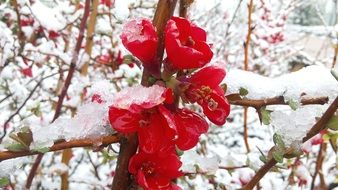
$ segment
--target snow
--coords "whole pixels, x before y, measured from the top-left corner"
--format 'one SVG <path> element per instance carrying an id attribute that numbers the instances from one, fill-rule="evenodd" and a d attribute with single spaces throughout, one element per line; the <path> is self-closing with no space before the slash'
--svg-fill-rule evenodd
<path id="1" fill-rule="evenodd" d="M 66 173 L 69 169 L 69 168 L 66 164 L 62 163 L 57 163 L 48 168 L 45 169 L 47 169 L 46 173 L 51 174 L 58 174 L 60 175 Z"/>
<path id="2" fill-rule="evenodd" d="M 32 149 L 37 149 L 47 147 L 51 147 L 55 141 L 63 139 L 67 141 L 74 139 L 88 138 L 92 138 L 99 137 L 105 135 L 111 134 L 113 132 L 109 124 L 108 119 L 108 108 L 113 98 L 110 90 L 114 86 L 107 81 L 101 81 L 94 84 L 92 89 L 88 90 L 93 94 L 95 93 L 101 95 L 106 101 L 101 104 L 94 102 L 88 102 L 82 105 L 78 108 L 77 115 L 73 118 L 59 118 L 52 124 L 39 127 L 37 126 L 31 129 L 33 133 L 33 138 L 34 140 L 30 147 Z"/>
<path id="3" fill-rule="evenodd" d="M 16 170 L 20 168 L 27 160 L 27 158 L 14 158 L 14 159 L 2 161 L 0 163 L 0 178 L 7 177 Z"/>
<path id="4" fill-rule="evenodd" d="M 184 172 L 187 173 L 196 173 L 200 172 L 208 174 L 215 174 L 219 167 L 219 163 L 220 163 L 219 159 L 216 157 L 204 157 L 198 154 L 197 154 L 195 150 L 187 150 L 189 151 L 185 151 L 183 155 L 181 157 L 182 165 L 180 169 Z"/>
<path id="5" fill-rule="evenodd" d="M 286 145 L 291 145 L 291 143 L 295 141 L 300 140 L 305 136 L 307 132 L 316 122 L 316 118 L 320 117 L 325 110 L 325 106 L 313 105 L 306 105 L 308 106 L 301 107 L 295 110 L 291 110 L 273 111 L 271 114 L 271 125 L 275 127 L 277 133 L 281 135 Z"/>
<path id="6" fill-rule="evenodd" d="M 122 35 L 127 37 L 127 40 L 125 41 L 131 42 L 136 41 L 143 42 L 149 39 L 149 37 L 151 37 L 148 33 L 144 33 L 143 31 L 142 20 L 145 20 L 143 19 L 138 19 L 136 20 L 132 20 L 128 22 L 124 25 Z M 150 21 L 149 21 L 150 23 L 152 22 Z"/>
<path id="7" fill-rule="evenodd" d="M 12 32 L 6 26 L 6 24 L 1 21 L 0 22 L 0 48 L 1 46 L 0 55 L 1 53 L 0 60 L 0 66 L 4 65 L 7 60 L 8 59 L 14 55 L 13 49 L 18 46 L 17 42 L 14 40 Z"/>
<path id="8" fill-rule="evenodd" d="M 125 88 L 115 95 L 114 100 L 112 106 L 114 106 L 123 109 L 127 109 L 134 104 L 135 105 L 145 105 L 142 107 L 146 108 L 150 108 L 163 102 L 166 98 L 162 96 L 163 92 L 164 94 L 165 88 L 158 85 L 154 85 L 150 87 L 145 87 L 141 85 L 136 85 L 134 86 Z"/>
<path id="9" fill-rule="evenodd" d="M 130 13 L 128 6 L 131 1 L 132 0 L 115 0 L 115 4 L 114 4 L 115 6 L 113 10 L 114 11 L 114 15 L 116 16 L 118 20 L 123 20 L 127 19 Z"/>
<path id="10" fill-rule="evenodd" d="M 36 1 L 35 3 L 31 5 L 31 9 L 32 13 L 42 26 L 48 30 L 51 31 L 51 30 L 56 31 L 60 30 L 66 27 L 67 23 L 67 19 L 63 16 L 62 11 L 64 10 L 60 10 L 59 7 L 51 8 L 45 5 L 40 1 Z M 65 6 L 65 5 L 61 3 L 60 6 L 63 9 L 68 9 L 72 7 L 70 6 Z"/>
<path id="11" fill-rule="evenodd" d="M 286 100 L 293 100 L 297 102 L 302 96 L 315 98 L 315 97 L 328 96 L 332 99 L 338 95 L 338 83 L 334 77 L 330 74 L 330 70 L 322 66 L 308 66 L 298 71 L 280 76 L 281 77 L 271 78 L 265 77 L 251 72 L 235 69 L 229 71 L 226 76 L 224 81 L 227 85 L 227 94 L 238 93 L 241 87 L 247 89 L 249 93 L 245 96 L 250 99 L 259 99 L 275 97 L 280 96 L 284 96 Z"/>

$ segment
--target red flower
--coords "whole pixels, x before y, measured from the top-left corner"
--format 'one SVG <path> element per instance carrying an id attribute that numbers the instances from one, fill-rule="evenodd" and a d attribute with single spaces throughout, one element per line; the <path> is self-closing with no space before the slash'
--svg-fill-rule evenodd
<path id="1" fill-rule="evenodd" d="M 30 18 L 25 18 L 27 19 L 21 19 L 20 22 L 21 27 L 30 26 L 32 26 L 34 23 L 34 19 Z"/>
<path id="2" fill-rule="evenodd" d="M 48 38 L 52 40 L 55 39 L 61 35 L 57 32 L 52 30 L 48 32 Z"/>
<path id="3" fill-rule="evenodd" d="M 101 95 L 97 94 L 93 94 L 92 99 L 91 97 L 91 102 L 95 102 L 99 104 L 101 104 L 105 102 L 102 98 Z"/>
<path id="4" fill-rule="evenodd" d="M 173 126 L 177 131 L 177 137 L 174 142 L 180 150 L 188 150 L 194 147 L 195 147 L 199 140 L 199 136 L 202 134 L 207 132 L 209 127 L 207 122 L 201 116 L 194 112 L 187 109 L 177 109 L 175 112 L 171 113 L 162 107 L 160 107 L 160 110 L 162 114 L 166 119 L 169 125 L 173 125 Z"/>
<path id="5" fill-rule="evenodd" d="M 175 126 L 169 126 L 165 118 L 159 110 L 160 105 L 165 101 L 167 94 L 167 90 L 163 87 L 155 85 L 148 88 L 147 87 L 137 86 L 125 89 L 116 95 L 113 105 L 109 107 L 109 121 L 113 128 L 119 132 L 126 133 L 138 132 L 139 144 L 141 150 L 147 153 L 152 153 L 173 147 L 171 143 L 174 138 L 176 131 Z M 135 95 L 140 95 L 137 97 L 135 100 Z"/>
<path id="6" fill-rule="evenodd" d="M 213 53 L 210 48 L 210 47 L 206 42 L 206 32 L 202 29 L 191 23 L 186 19 L 178 17 L 172 17 L 168 22 L 165 29 L 165 46 L 169 62 L 170 62 L 173 68 L 178 69 L 190 69 L 203 67 L 207 63 L 212 59 Z"/>
<path id="7" fill-rule="evenodd" d="M 33 76 L 32 71 L 32 67 L 28 67 L 24 69 L 21 69 L 20 71 L 24 76 L 31 77 Z"/>
<path id="8" fill-rule="evenodd" d="M 113 4 L 114 6 L 115 0 L 100 0 L 100 4 L 102 4 L 108 7 L 111 7 Z"/>
<path id="9" fill-rule="evenodd" d="M 224 70 L 218 67 L 214 66 L 210 66 L 202 69 L 198 71 L 189 77 L 181 79 L 183 83 L 182 88 L 183 92 L 182 97 L 184 100 L 192 103 L 196 102 L 202 106 L 204 114 L 207 116 L 210 121 L 217 125 L 223 125 L 226 121 L 226 119 L 230 112 L 230 105 L 224 95 L 223 89 L 219 86 L 226 74 Z"/>
<path id="10" fill-rule="evenodd" d="M 127 90 L 130 96 L 137 94 L 142 94 L 144 97 L 140 100 L 134 101 L 123 92 L 122 95 L 118 94 L 115 100 L 116 103 L 109 108 L 109 119 L 113 128 L 119 132 L 124 133 L 138 132 L 139 143 L 141 150 L 147 153 L 152 153 L 160 151 L 165 153 L 174 148 L 175 143 L 180 150 L 187 150 L 193 148 L 198 142 L 199 136 L 208 131 L 208 124 L 201 116 L 187 109 L 178 109 L 173 112 L 164 107 L 163 103 L 167 102 L 171 102 L 171 90 L 165 90 L 165 88 L 157 86 L 152 86 L 159 90 L 156 92 L 150 88 L 142 87 L 136 87 L 136 90 Z"/>
<path id="11" fill-rule="evenodd" d="M 152 64 L 155 60 L 158 40 L 157 34 L 155 28 L 149 20 L 143 19 L 141 20 L 132 20 L 125 24 L 123 28 L 122 33 L 120 37 L 124 46 L 136 57 L 145 65 L 143 66 L 148 66 Z"/>
<path id="12" fill-rule="evenodd" d="M 134 175 L 138 184 L 146 190 L 178 190 L 179 187 L 171 183 L 172 180 L 178 177 L 182 176 L 182 174 L 179 170 L 182 164 L 178 156 L 174 153 L 170 153 L 169 155 L 153 154 L 149 154 L 141 152 L 131 157 L 129 164 L 129 172 Z"/>
<path id="13" fill-rule="evenodd" d="M 311 145 L 319 145 L 323 143 L 324 141 L 323 137 L 327 132 L 327 130 L 322 130 L 321 132 L 310 139 Z"/>

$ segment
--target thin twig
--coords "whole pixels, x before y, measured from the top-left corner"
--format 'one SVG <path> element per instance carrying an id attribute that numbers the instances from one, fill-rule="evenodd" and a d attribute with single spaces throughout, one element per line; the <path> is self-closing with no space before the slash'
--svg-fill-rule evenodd
<path id="1" fill-rule="evenodd" d="M 63 150 L 71 148 L 86 147 L 105 147 L 113 143 L 117 143 L 119 140 L 119 136 L 116 134 L 113 135 L 103 136 L 102 137 L 92 138 L 77 139 L 68 141 L 58 142 L 49 148 L 48 152 L 52 152 L 60 150 Z M 39 152 L 35 151 L 30 151 L 26 150 L 28 151 L 14 151 L 16 152 L 10 151 L 0 151 L 0 162 L 6 160 L 15 158 L 20 157 L 39 154 Z"/>
<path id="2" fill-rule="evenodd" d="M 336 97 L 336 98 L 325 112 L 321 118 L 319 120 L 310 130 L 302 140 L 303 143 L 310 139 L 314 136 L 318 134 L 323 130 L 325 129 L 325 127 L 331 118 L 337 110 L 338 106 L 338 97 Z M 277 164 L 276 160 L 273 158 L 266 163 L 257 171 L 255 175 L 246 186 L 243 187 L 242 190 L 249 190 L 253 189 L 265 174 L 273 167 Z"/>
<path id="3" fill-rule="evenodd" d="M 244 70 L 247 71 L 248 69 L 249 50 L 249 46 L 251 38 L 251 34 L 253 29 L 251 25 L 252 25 L 252 18 L 251 20 L 253 9 L 253 0 L 250 0 L 248 7 L 248 26 L 246 40 L 244 43 Z M 248 107 L 244 107 L 243 114 L 244 118 L 243 129 L 243 136 L 247 153 L 251 152 L 250 151 L 250 149 L 248 141 L 248 134 L 247 123 L 248 111 Z"/>
<path id="4" fill-rule="evenodd" d="M 311 189 L 314 189 L 315 185 L 316 178 L 319 173 L 320 179 L 320 189 L 326 189 L 325 179 L 324 178 L 323 174 L 321 170 L 322 170 L 322 166 L 325 156 L 326 149 L 327 145 L 326 143 L 322 143 L 318 152 L 318 154 L 316 162 L 315 171 L 312 177 Z"/>
<path id="5" fill-rule="evenodd" d="M 55 74 L 55 73 L 44 77 L 40 79 L 31 91 L 30 93 L 18 109 L 11 115 L 10 116 L 4 123 L 3 132 L 2 136 L 0 138 L 0 144 L 5 136 L 6 136 L 7 132 L 7 127 L 6 127 L 11 120 L 17 115 L 20 113 L 20 112 L 24 107 L 29 100 L 33 95 L 37 89 L 41 84 L 44 80 L 54 76 Z"/>
<path id="6" fill-rule="evenodd" d="M 78 39 L 74 50 L 70 66 L 66 80 L 63 88 L 59 97 L 58 101 L 52 121 L 53 122 L 60 116 L 63 103 L 63 101 L 67 93 L 69 87 L 71 83 L 72 78 L 75 71 L 76 65 L 78 58 L 79 53 L 84 36 L 84 31 L 86 27 L 87 18 L 88 18 L 90 10 L 90 0 L 86 0 L 85 3 L 84 14 L 80 24 L 79 33 Z M 42 160 L 43 154 L 39 154 L 31 170 L 27 179 L 26 186 L 27 189 L 29 189 L 31 185 L 37 169 L 36 165 L 38 166 Z"/>

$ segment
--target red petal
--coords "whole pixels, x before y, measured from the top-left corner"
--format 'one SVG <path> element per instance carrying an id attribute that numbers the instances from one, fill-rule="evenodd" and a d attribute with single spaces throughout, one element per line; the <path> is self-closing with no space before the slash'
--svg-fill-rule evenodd
<path id="1" fill-rule="evenodd" d="M 146 189 L 167 189 L 171 187 L 171 180 L 176 178 L 182 176 L 182 174 L 179 170 L 182 164 L 179 158 L 176 154 L 172 153 L 164 157 L 158 153 L 154 154 L 148 154 L 143 152 L 139 152 L 130 159 L 129 165 L 128 169 L 130 173 L 134 174 L 139 185 Z M 143 163 L 150 163 L 154 166 L 154 170 L 152 174 L 147 176 L 143 173 L 142 169 Z"/>
<path id="2" fill-rule="evenodd" d="M 140 20 L 132 20 L 125 24 L 122 33 L 120 37 L 124 46 L 136 57 L 141 60 L 144 64 L 149 64 L 153 63 L 156 56 L 157 44 L 158 40 L 156 30 L 155 32 L 155 28 L 152 24 L 151 21 L 144 19 Z"/>
<path id="3" fill-rule="evenodd" d="M 172 19 L 168 21 L 165 30 L 165 46 L 169 61 L 175 69 L 188 69 L 199 68 L 203 66 L 210 61 L 213 55 L 212 51 L 210 50 L 210 46 L 203 41 L 202 40 L 204 37 L 201 30 L 195 28 L 191 28 L 191 23 L 185 19 L 177 17 L 173 17 Z M 188 37 L 192 37 L 193 45 L 186 46 L 181 43 L 185 43 Z"/>
<path id="4" fill-rule="evenodd" d="M 104 101 L 101 96 L 102 95 L 97 94 L 93 94 L 91 101 L 94 102 L 98 103 L 99 104 L 103 103 Z"/>
<path id="5" fill-rule="evenodd" d="M 161 175 L 166 177 L 170 179 L 174 179 L 178 177 L 182 176 L 182 172 L 179 171 L 179 169 L 182 165 L 182 163 L 179 159 L 179 157 L 175 154 L 171 154 L 161 159 L 158 159 L 158 161 L 157 166 L 158 166 L 157 170 Z"/>
<path id="6" fill-rule="evenodd" d="M 202 134 L 207 132 L 208 130 L 208 123 L 199 115 L 198 114 L 187 109 L 183 109 L 176 112 L 175 116 L 175 120 L 177 125 L 178 133 L 178 139 L 176 140 L 176 144 L 180 150 L 187 150 L 192 148 L 198 143 L 199 137 Z"/>
<path id="7" fill-rule="evenodd" d="M 205 43 L 207 36 L 206 31 L 201 28 L 197 26 L 193 25 L 192 25 L 191 29 L 192 33 L 191 34 L 192 38 L 199 41 L 204 41 Z"/>
<path id="8" fill-rule="evenodd" d="M 22 69 L 20 70 L 23 75 L 28 77 L 32 77 L 33 76 L 32 72 L 32 68 L 30 67 L 26 67 L 28 68 Z"/>
<path id="9" fill-rule="evenodd" d="M 217 87 L 221 83 L 224 78 L 226 74 L 225 70 L 219 67 L 215 66 L 209 66 L 204 68 L 203 68 L 196 72 L 188 79 L 189 81 L 189 82 L 193 83 L 198 86 L 202 86 L 203 85 L 208 86 L 213 89 Z"/>
<path id="10" fill-rule="evenodd" d="M 186 41 L 187 39 L 191 34 L 191 24 L 187 19 L 180 17 L 172 17 L 171 20 L 175 22 L 171 22 L 171 26 L 174 30 L 178 30 L 177 37 L 182 41 Z"/>
<path id="11" fill-rule="evenodd" d="M 149 186 L 146 178 L 142 170 L 138 170 L 136 177 L 137 184 L 138 184 L 145 189 L 149 189 Z"/>
<path id="12" fill-rule="evenodd" d="M 174 136 L 175 135 L 177 130 L 176 127 L 175 119 L 174 117 L 169 110 L 168 110 L 163 106 L 160 105 L 159 108 L 160 113 L 162 114 L 166 121 L 168 125 L 168 126 L 171 130 L 172 131 L 168 133 L 171 134 L 170 138 Z"/>
<path id="13" fill-rule="evenodd" d="M 133 113 L 127 110 L 121 109 L 114 107 L 109 107 L 109 120 L 112 127 L 117 131 L 123 133 L 127 133 L 136 132 L 139 126 L 139 122 L 141 118 L 141 117 L 139 114 L 135 113 Z"/>
<path id="14" fill-rule="evenodd" d="M 154 153 L 159 150 L 162 146 L 164 146 L 165 141 L 163 141 L 165 136 L 163 128 L 163 125 L 165 125 L 165 122 L 159 114 L 154 114 L 149 121 L 149 125 L 142 127 L 140 127 L 138 133 L 139 141 L 139 145 L 142 151 L 146 153 Z"/>
<path id="15" fill-rule="evenodd" d="M 201 105 L 203 109 L 203 113 L 207 116 L 210 121 L 217 125 L 222 125 L 226 122 L 226 118 L 227 118 L 230 112 L 230 105 L 226 98 L 218 95 L 216 92 L 214 92 L 210 94 L 210 100 L 208 101 L 204 101 L 199 105 Z"/>

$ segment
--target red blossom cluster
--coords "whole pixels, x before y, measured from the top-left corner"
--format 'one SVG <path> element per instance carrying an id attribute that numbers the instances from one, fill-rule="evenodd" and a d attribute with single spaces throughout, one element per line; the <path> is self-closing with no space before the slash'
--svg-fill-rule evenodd
<path id="1" fill-rule="evenodd" d="M 164 35 L 167 56 L 163 61 L 163 73 L 171 73 L 169 77 L 158 78 L 156 82 L 150 87 L 136 86 L 125 89 L 118 93 L 109 109 L 109 122 L 115 130 L 124 134 L 137 133 L 139 144 L 138 152 L 131 159 L 129 163 L 129 171 L 134 177 L 138 185 L 145 189 L 181 189 L 171 181 L 183 175 L 180 169 L 182 164 L 176 150 L 184 151 L 191 149 L 198 143 L 200 135 L 208 131 L 209 126 L 205 118 L 198 113 L 186 108 L 179 108 L 176 103 L 179 96 L 185 103 L 196 103 L 200 105 L 205 116 L 213 123 L 217 125 L 223 125 L 230 111 L 230 106 L 220 85 L 225 75 L 225 70 L 216 66 L 204 66 L 211 61 L 213 53 L 206 41 L 206 32 L 186 19 L 178 17 L 172 17 L 166 24 Z M 157 57 L 157 49 L 159 41 L 155 28 L 149 20 L 141 19 L 128 22 L 124 27 L 121 37 L 123 45 L 137 58 L 141 61 L 144 68 L 151 72 L 156 70 L 160 61 Z M 189 74 L 174 74 L 179 71 L 184 71 Z"/>
<path id="2" fill-rule="evenodd" d="M 259 46 L 262 50 L 264 54 L 267 54 L 269 50 L 269 46 L 273 45 L 277 45 L 285 40 L 285 37 L 283 33 L 285 29 L 285 25 L 287 18 L 287 9 L 285 12 L 281 12 L 278 16 L 274 16 L 272 13 L 272 5 L 268 2 L 265 0 L 260 0 L 260 4 L 258 8 L 258 15 L 260 18 L 260 23 L 262 30 L 254 30 L 253 33 L 255 36 L 254 41 L 255 45 Z"/>

